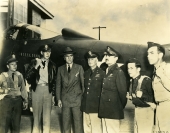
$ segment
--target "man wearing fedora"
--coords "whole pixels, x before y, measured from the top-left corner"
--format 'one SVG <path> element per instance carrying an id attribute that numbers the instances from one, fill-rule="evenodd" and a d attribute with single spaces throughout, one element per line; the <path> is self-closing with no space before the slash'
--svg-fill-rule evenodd
<path id="1" fill-rule="evenodd" d="M 27 110 L 28 104 L 28 95 L 26 90 L 24 81 L 23 77 L 21 73 L 17 71 L 17 58 L 16 60 L 14 53 L 7 58 L 6 64 L 8 69 L 8 71 L 6 72 L 2 72 L 0 75 L 0 133 L 7 133 L 11 125 L 11 132 L 14 133 L 19 133 L 20 131 L 20 126 L 22 107 Z"/>
<path id="2" fill-rule="evenodd" d="M 84 71 L 81 65 L 80 65 L 73 63 L 74 56 L 75 52 L 69 47 L 66 47 L 64 51 L 63 52 L 64 59 L 66 62 L 66 64 L 58 68 L 57 78 L 56 89 L 56 94 L 58 102 L 58 105 L 61 109 L 62 107 L 62 117 L 63 133 L 71 133 L 71 119 L 73 116 L 74 127 L 75 133 L 83 133 L 82 113 L 80 110 L 82 95 L 84 88 Z"/>
<path id="3" fill-rule="evenodd" d="M 43 133 L 49 133 L 50 131 L 50 122 L 52 103 L 52 94 L 55 90 L 56 76 L 56 67 L 54 63 L 49 59 L 51 54 L 51 49 L 50 45 L 46 44 L 44 45 L 43 45 L 39 48 L 41 59 L 37 58 L 31 61 L 30 65 L 28 67 L 26 74 L 26 78 L 29 84 L 31 84 L 32 94 L 32 100 L 33 114 L 34 120 L 33 129 L 33 133 L 39 133 L 41 129 L 41 117 L 43 120 Z"/>
<path id="4" fill-rule="evenodd" d="M 97 66 L 99 56 L 96 52 L 88 51 L 85 55 L 88 61 L 88 64 L 90 68 L 84 73 L 84 82 L 85 90 L 83 94 L 82 104 L 81 105 L 81 109 L 84 113 L 83 114 L 84 133 L 102 133 L 101 119 L 98 116 L 98 112 L 100 97 L 100 95 L 102 88 L 103 79 L 105 74 L 103 70 Z"/>
<path id="5" fill-rule="evenodd" d="M 120 54 L 112 48 L 108 46 L 107 45 L 107 49 L 105 53 L 104 54 L 105 61 L 108 66 L 106 70 L 106 74 L 104 77 L 102 90 L 100 99 L 99 112 L 99 117 L 103 119 L 102 120 L 103 133 L 119 133 L 120 123 L 120 119 L 123 119 L 124 117 L 124 112 L 123 110 L 126 104 L 126 96 L 127 90 L 126 79 L 124 73 L 118 66 L 116 63 L 118 59 L 120 56 Z"/>
<path id="6" fill-rule="evenodd" d="M 150 64 L 154 66 L 154 69 L 152 81 L 152 85 L 153 87 L 155 100 L 157 105 L 156 108 L 156 125 L 158 126 L 158 130 L 154 131 L 157 132 L 164 132 L 169 133 L 170 131 L 170 126 L 169 128 L 170 122 L 170 83 L 170 64 L 165 62 L 163 59 L 165 54 L 165 49 L 159 44 L 152 42 L 148 42 L 148 48 L 147 53 L 148 53 L 147 57 Z"/>

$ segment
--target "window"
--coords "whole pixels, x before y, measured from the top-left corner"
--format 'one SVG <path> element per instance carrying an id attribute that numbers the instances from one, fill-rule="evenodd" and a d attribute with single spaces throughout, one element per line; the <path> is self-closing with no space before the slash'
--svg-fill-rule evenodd
<path id="1" fill-rule="evenodd" d="M 21 5 L 20 3 L 16 2 L 14 2 L 14 23 L 13 21 L 14 25 L 20 23 L 27 23 L 27 5 Z"/>
<path id="2" fill-rule="evenodd" d="M 39 13 L 33 10 L 32 11 L 32 24 L 35 25 L 40 25 L 41 23 L 41 17 Z"/>

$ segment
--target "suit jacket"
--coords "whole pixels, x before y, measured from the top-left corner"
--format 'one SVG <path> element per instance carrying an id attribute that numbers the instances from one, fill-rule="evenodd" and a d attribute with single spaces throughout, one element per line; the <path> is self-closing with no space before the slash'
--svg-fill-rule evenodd
<path id="1" fill-rule="evenodd" d="M 31 88 L 34 92 L 36 89 L 36 87 L 38 82 L 40 78 L 40 74 L 39 73 L 40 68 L 39 66 L 36 70 L 35 68 L 36 62 L 35 58 L 34 60 L 32 60 L 28 67 L 28 69 L 27 69 L 25 78 L 26 78 L 29 84 L 31 84 Z M 56 78 L 56 65 L 50 60 L 49 59 L 48 68 L 48 80 L 49 90 L 50 94 L 52 91 L 54 96 L 55 93 L 55 86 L 56 80 L 55 82 Z"/>
<path id="2" fill-rule="evenodd" d="M 100 95 L 102 88 L 103 79 L 105 74 L 103 70 L 101 68 L 97 67 L 97 69 L 96 67 L 94 71 L 93 74 L 91 69 L 89 69 L 85 72 L 84 77 L 85 78 L 84 81 L 85 90 L 83 94 L 82 104 L 81 105 L 81 109 L 83 112 L 90 113 L 98 113 L 99 101 Z M 91 74 L 92 72 L 92 76 Z"/>
<path id="3" fill-rule="evenodd" d="M 105 76 L 103 82 L 103 86 L 101 95 L 100 100 L 99 113 L 99 117 L 103 118 L 116 119 L 122 119 L 124 118 L 124 114 L 123 110 L 125 106 L 127 101 L 126 96 L 127 89 L 126 80 L 125 76 L 122 70 L 116 64 L 114 65 L 113 65 Z"/>
<path id="4" fill-rule="evenodd" d="M 80 65 L 73 63 L 73 65 L 69 74 L 67 71 L 67 69 L 66 64 L 58 68 L 57 78 L 56 83 L 56 92 L 57 100 L 61 100 L 62 102 L 63 107 L 73 107 L 80 106 L 81 104 L 82 92 L 83 94 L 84 88 L 84 71 L 81 65 Z"/>

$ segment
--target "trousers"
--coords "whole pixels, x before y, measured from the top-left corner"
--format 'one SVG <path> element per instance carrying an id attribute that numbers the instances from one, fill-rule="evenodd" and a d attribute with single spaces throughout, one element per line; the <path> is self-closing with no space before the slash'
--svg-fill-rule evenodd
<path id="1" fill-rule="evenodd" d="M 170 133 L 170 101 L 167 101 L 159 103 L 159 105 L 157 105 L 156 110 L 156 120 L 157 132 L 161 132 Z"/>
<path id="2" fill-rule="evenodd" d="M 110 119 L 102 118 L 102 127 L 103 133 L 119 133 L 120 129 L 120 120 L 116 119 Z"/>
<path id="3" fill-rule="evenodd" d="M 153 128 L 154 122 L 154 112 L 152 108 L 150 107 L 143 108 L 141 107 L 136 107 L 135 110 L 135 115 L 134 128 L 134 132 L 137 133 L 151 133 Z"/>
<path id="4" fill-rule="evenodd" d="M 50 133 L 50 123 L 52 104 L 52 94 L 50 93 L 49 92 L 48 86 L 43 86 L 37 85 L 37 87 L 35 91 L 36 92 L 32 91 L 32 99 L 33 115 L 34 120 L 33 127 L 33 133 L 39 133 L 41 130 L 41 126 L 43 126 L 43 133 Z M 43 125 L 40 124 L 42 123 Z"/>
<path id="5" fill-rule="evenodd" d="M 81 113 L 80 108 L 79 106 L 77 107 L 63 107 L 62 110 L 62 121 L 63 129 L 63 133 L 71 133 L 71 124 L 72 126 L 71 122 L 73 121 L 73 126 L 74 124 L 73 129 L 74 133 L 83 133 L 83 126 L 82 111 Z M 72 118 L 74 119 L 71 119 Z"/>
<path id="6" fill-rule="evenodd" d="M 101 120 L 98 116 L 98 113 L 88 113 L 88 114 L 84 112 L 83 115 L 83 119 L 84 129 L 84 133 L 102 133 L 102 126 L 101 123 L 102 125 Z"/>
<path id="7" fill-rule="evenodd" d="M 20 96 L 15 98 L 5 97 L 4 99 L 0 100 L 0 133 L 7 133 L 10 128 L 10 126 L 12 126 L 11 128 L 11 132 L 14 133 L 19 133 L 20 131 L 20 123 L 21 119 L 22 105 L 22 99 Z"/>

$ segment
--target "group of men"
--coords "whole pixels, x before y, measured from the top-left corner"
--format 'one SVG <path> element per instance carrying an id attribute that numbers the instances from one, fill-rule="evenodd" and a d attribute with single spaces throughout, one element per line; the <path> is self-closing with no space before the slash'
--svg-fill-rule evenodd
<path id="1" fill-rule="evenodd" d="M 51 54 L 51 49 L 50 45 L 46 44 L 40 47 L 40 51 L 41 59 L 37 58 L 31 61 L 26 72 L 25 78 L 30 85 L 31 83 L 32 93 L 32 102 L 34 123 L 33 126 L 33 133 L 39 133 L 41 130 L 41 122 L 43 125 L 43 133 L 50 133 L 50 119 L 52 103 L 52 92 L 55 87 L 56 93 L 56 97 L 58 105 L 62 110 L 62 127 L 63 133 L 71 133 L 72 122 L 73 120 L 73 131 L 76 133 L 120 133 L 120 119 L 124 119 L 124 109 L 126 105 L 127 99 L 132 100 L 132 102 L 135 106 L 135 127 L 134 129 L 136 133 L 151 133 L 154 122 L 154 111 L 156 108 L 156 124 L 158 128 L 158 131 L 170 132 L 169 123 L 170 125 L 170 108 L 168 108 L 170 104 L 170 77 L 169 64 L 163 61 L 163 57 L 165 54 L 165 50 L 161 45 L 152 42 L 148 42 L 148 60 L 151 65 L 154 65 L 153 77 L 149 77 L 145 75 L 141 75 L 140 72 L 142 67 L 138 59 L 132 58 L 128 60 L 127 65 L 128 74 L 131 77 L 129 91 L 124 73 L 116 63 L 121 55 L 115 50 L 108 45 L 104 53 L 104 60 L 107 65 L 106 71 L 97 66 L 99 55 L 93 51 L 88 51 L 85 56 L 89 65 L 89 69 L 84 72 L 83 67 L 73 62 L 75 53 L 69 46 L 64 50 L 62 54 L 66 64 L 59 67 L 57 73 L 55 64 L 49 59 Z M 7 63 L 8 72 L 1 73 L 0 78 L 0 92 L 1 96 L 0 103 L 0 133 L 7 133 L 10 125 L 12 125 L 12 132 L 19 133 L 22 105 L 25 110 L 28 106 L 28 96 L 25 87 L 24 79 L 21 73 L 17 72 L 17 61 L 14 54 L 7 59 L 6 65 Z"/>

